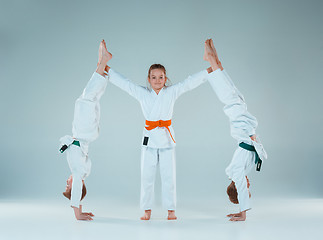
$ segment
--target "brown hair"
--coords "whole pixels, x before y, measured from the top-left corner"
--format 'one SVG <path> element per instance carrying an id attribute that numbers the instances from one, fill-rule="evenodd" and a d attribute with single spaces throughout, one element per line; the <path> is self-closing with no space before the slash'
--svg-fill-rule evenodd
<path id="1" fill-rule="evenodd" d="M 83 199 L 86 195 L 87 191 L 84 182 L 83 185 L 81 199 L 79 200 L 83 200 Z M 67 191 L 63 192 L 63 195 L 70 200 L 71 198 L 71 188 Z"/>
<path id="2" fill-rule="evenodd" d="M 152 64 L 149 69 L 148 72 L 148 78 L 150 78 L 150 74 L 152 70 L 157 69 L 159 69 L 163 71 L 165 75 L 166 81 L 165 86 L 170 86 L 171 84 L 171 83 L 168 77 L 167 78 L 166 69 L 163 65 L 159 64 Z"/>
<path id="3" fill-rule="evenodd" d="M 239 204 L 237 190 L 235 186 L 235 183 L 232 181 L 230 185 L 227 188 L 227 193 L 231 202 L 235 204 Z"/>

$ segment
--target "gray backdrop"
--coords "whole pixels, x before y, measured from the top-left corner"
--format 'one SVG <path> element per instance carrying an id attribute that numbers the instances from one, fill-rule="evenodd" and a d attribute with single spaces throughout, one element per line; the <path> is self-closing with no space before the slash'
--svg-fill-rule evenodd
<path id="1" fill-rule="evenodd" d="M 210 37 L 214 39 L 221 60 L 236 85 L 245 96 L 249 110 L 259 121 L 257 132 L 260 136 L 269 156 L 260 173 L 252 172 L 250 177 L 254 196 L 275 197 L 322 197 L 322 124 L 323 116 L 321 94 L 323 85 L 321 72 L 323 60 L 322 1 L 106 1 L 0 1 L 0 21 L 1 133 L 0 197 L 4 199 L 19 198 L 60 198 L 70 172 L 64 156 L 58 152 L 58 139 L 65 134 L 70 134 L 75 100 L 79 96 L 96 67 L 99 42 L 104 37 L 113 56 L 110 66 L 138 84 L 146 85 L 147 71 L 152 63 L 164 64 L 173 83 L 183 80 L 189 75 L 209 67 L 202 59 L 205 39 Z M 216 97 L 209 84 L 205 84 L 183 96 L 175 104 L 173 120 L 177 141 L 177 176 L 178 198 L 180 202 L 195 196 L 206 199 L 225 198 L 225 187 L 229 182 L 223 170 L 231 160 L 236 144 L 229 134 L 229 122 L 222 110 L 223 106 Z M 138 202 L 140 185 L 140 147 L 144 120 L 139 103 L 123 91 L 109 84 L 101 102 L 102 115 L 100 136 L 91 146 L 92 172 L 87 181 L 89 196 L 105 199 L 113 198 Z"/>

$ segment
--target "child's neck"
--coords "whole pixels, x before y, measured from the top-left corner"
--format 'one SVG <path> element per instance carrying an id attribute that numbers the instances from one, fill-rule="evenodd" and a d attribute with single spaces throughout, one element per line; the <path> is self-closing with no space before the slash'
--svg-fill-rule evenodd
<path id="1" fill-rule="evenodd" d="M 158 95 L 162 88 L 158 89 L 153 89 L 156 93 Z"/>

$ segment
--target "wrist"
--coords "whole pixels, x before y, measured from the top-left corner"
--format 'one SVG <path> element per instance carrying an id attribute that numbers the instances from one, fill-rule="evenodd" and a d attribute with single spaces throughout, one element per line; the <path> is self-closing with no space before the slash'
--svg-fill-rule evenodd
<path id="1" fill-rule="evenodd" d="M 80 215 L 80 209 L 76 207 L 72 207 L 74 210 L 75 217 L 79 217 Z"/>

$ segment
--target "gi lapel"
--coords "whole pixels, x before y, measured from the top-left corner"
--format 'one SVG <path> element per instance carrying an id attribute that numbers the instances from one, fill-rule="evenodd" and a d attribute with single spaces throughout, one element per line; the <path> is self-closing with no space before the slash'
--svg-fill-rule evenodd
<path id="1" fill-rule="evenodd" d="M 157 96 L 156 92 L 153 90 L 152 90 L 153 92 L 151 93 L 156 95 L 155 98 L 154 104 L 152 106 L 151 111 L 149 115 L 149 119 L 145 119 L 147 120 L 154 121 L 160 120 L 164 120 L 165 119 L 160 119 L 161 115 L 162 107 L 162 101 L 164 93 L 164 88 L 162 88 Z"/>

